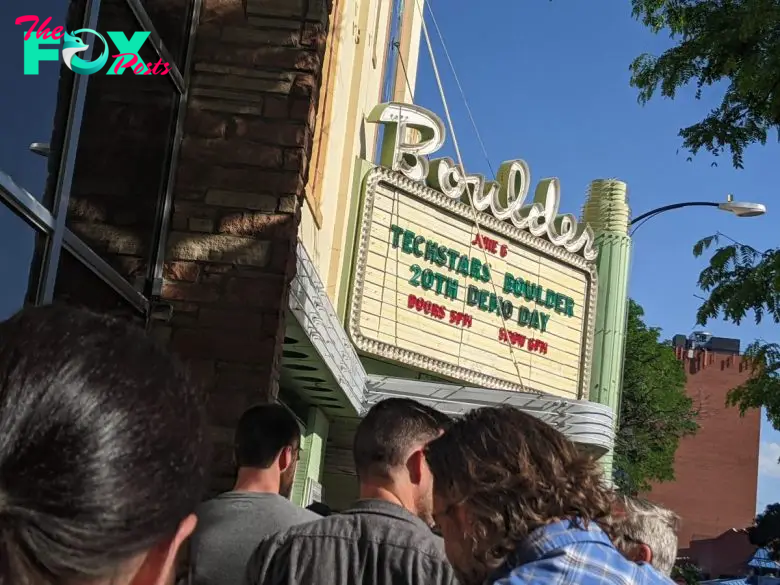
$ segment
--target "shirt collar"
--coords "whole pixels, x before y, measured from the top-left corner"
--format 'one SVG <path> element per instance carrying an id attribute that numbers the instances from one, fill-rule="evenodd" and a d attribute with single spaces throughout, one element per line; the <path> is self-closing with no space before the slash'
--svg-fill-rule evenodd
<path id="1" fill-rule="evenodd" d="M 565 546 L 580 543 L 588 543 L 603 544 L 613 548 L 612 542 L 595 521 L 590 521 L 586 527 L 582 521 L 576 520 L 561 520 L 535 529 L 527 538 L 520 542 L 501 567 L 495 571 L 486 583 L 492 583 L 509 573 L 515 568 L 542 558 L 551 552 Z"/>
<path id="2" fill-rule="evenodd" d="M 524 540 L 520 542 L 512 557 L 513 564 L 519 565 L 542 558 L 547 554 L 568 545 L 580 543 L 590 543 L 605 544 L 612 547 L 611 541 L 595 521 L 588 522 L 586 527 L 584 522 L 577 520 L 571 520 L 567 519 L 549 524 L 536 529 Z"/>
<path id="3" fill-rule="evenodd" d="M 364 499 L 358 501 L 350 508 L 342 513 L 347 514 L 372 514 L 385 516 L 412 523 L 420 529 L 429 532 L 433 534 L 432 530 L 424 521 L 401 506 L 388 501 L 376 499 Z"/>

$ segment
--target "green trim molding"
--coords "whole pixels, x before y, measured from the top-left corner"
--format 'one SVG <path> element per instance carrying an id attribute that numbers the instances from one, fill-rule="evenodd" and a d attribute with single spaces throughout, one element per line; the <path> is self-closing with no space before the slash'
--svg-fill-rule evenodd
<path id="1" fill-rule="evenodd" d="M 306 428 L 302 443 L 301 457 L 297 466 L 291 499 L 296 504 L 303 507 L 307 506 L 314 501 L 319 501 L 321 497 L 321 482 L 324 458 L 329 426 L 329 420 L 323 411 L 316 407 L 309 407 Z"/>
<path id="2" fill-rule="evenodd" d="M 348 236 L 345 240 L 342 260 L 344 268 L 341 272 L 339 292 L 335 304 L 337 313 L 341 323 L 346 323 L 347 313 L 349 302 L 349 291 L 351 286 L 354 267 L 354 251 L 358 236 L 358 224 L 360 213 L 362 209 L 362 196 L 365 179 L 370 170 L 374 168 L 373 164 L 356 156 L 351 195 L 348 206 L 347 232 Z"/>
<path id="3" fill-rule="evenodd" d="M 627 196 L 627 187 L 624 182 L 612 179 L 592 181 L 583 211 L 583 220 L 591 226 L 595 234 L 595 246 L 598 251 L 596 263 L 599 283 L 589 397 L 590 401 L 608 406 L 615 414 L 614 424 L 617 429 L 622 387 L 622 376 L 627 319 L 626 309 L 631 246 L 632 242 L 628 232 L 630 213 Z M 612 450 L 601 459 L 607 479 L 612 477 Z"/>

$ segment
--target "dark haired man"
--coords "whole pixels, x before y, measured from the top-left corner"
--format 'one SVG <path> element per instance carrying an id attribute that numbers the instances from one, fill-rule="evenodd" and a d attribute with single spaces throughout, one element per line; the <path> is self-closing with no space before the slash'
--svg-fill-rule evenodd
<path id="1" fill-rule="evenodd" d="M 298 524 L 318 519 L 318 515 L 295 505 L 288 499 L 291 493 L 301 440 L 300 428 L 294 416 L 284 406 L 273 404 L 255 406 L 244 413 L 239 421 L 235 435 L 235 459 L 239 469 L 235 486 L 232 490 L 202 504 L 197 511 L 198 525 L 192 540 L 190 561 L 194 585 L 241 585 L 246 564 L 259 541 L 272 534 Z"/>
<path id="2" fill-rule="evenodd" d="M 456 568 L 462 585 L 494 584 L 500 585 L 671 585 L 669 579 L 649 565 L 632 563 L 618 551 L 600 525 L 611 513 L 612 494 L 602 481 L 602 473 L 597 463 L 550 425 L 513 407 L 475 409 L 454 423 L 444 435 L 429 444 L 426 454 L 434 480 L 435 517 L 445 539 L 447 555 Z"/>
<path id="3" fill-rule="evenodd" d="M 432 532 L 432 482 L 423 451 L 430 441 L 440 435 L 449 423 L 448 416 L 412 400 L 391 398 L 376 404 L 359 424 L 354 440 L 354 459 L 360 485 L 360 500 L 350 509 L 340 514 L 332 515 L 317 522 L 295 527 L 271 537 L 260 545 L 247 566 L 245 585 L 286 585 L 290 583 L 304 583 L 308 585 L 350 585 L 369 582 L 373 585 L 452 585 L 454 574 L 443 553 L 441 542 Z"/>

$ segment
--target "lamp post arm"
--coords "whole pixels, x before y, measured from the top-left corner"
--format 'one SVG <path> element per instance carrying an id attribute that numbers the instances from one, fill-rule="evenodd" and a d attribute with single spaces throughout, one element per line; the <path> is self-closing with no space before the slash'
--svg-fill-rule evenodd
<path id="1" fill-rule="evenodd" d="M 650 216 L 679 208 L 696 206 L 719 207 L 720 203 L 710 202 L 684 202 L 669 205 L 657 208 L 644 213 L 632 219 L 629 225 L 633 225 L 642 220 Z"/>

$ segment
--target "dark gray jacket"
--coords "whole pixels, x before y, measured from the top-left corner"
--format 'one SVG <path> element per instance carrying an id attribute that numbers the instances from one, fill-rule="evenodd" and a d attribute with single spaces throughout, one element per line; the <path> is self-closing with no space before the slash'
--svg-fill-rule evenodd
<path id="1" fill-rule="evenodd" d="M 346 512 L 294 527 L 264 540 L 248 562 L 244 585 L 456 585 L 454 573 L 444 554 L 442 540 L 433 534 L 424 522 L 400 506 L 380 500 L 362 500 Z"/>

